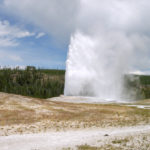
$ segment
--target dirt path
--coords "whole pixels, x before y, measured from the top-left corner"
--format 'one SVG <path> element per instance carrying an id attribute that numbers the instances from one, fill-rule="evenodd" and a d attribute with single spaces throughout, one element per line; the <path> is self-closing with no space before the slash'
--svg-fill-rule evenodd
<path id="1" fill-rule="evenodd" d="M 132 136 L 133 137 L 135 136 L 139 138 L 144 134 L 148 134 L 150 135 L 150 125 L 146 125 L 148 126 L 141 126 L 129 127 L 119 128 L 99 129 L 90 129 L 73 131 L 59 132 L 53 132 L 34 134 L 15 135 L 7 136 L 1 136 L 0 139 L 0 149 L 3 150 L 51 150 L 67 148 L 69 147 L 75 149 L 76 146 L 80 145 L 89 144 L 87 145 L 99 146 L 110 143 L 110 141 L 114 140 L 117 138 L 123 138 Z M 150 141 L 150 136 L 149 137 L 144 140 Z M 133 144 L 135 144 L 133 139 Z M 140 141 L 143 142 L 145 141 Z"/>

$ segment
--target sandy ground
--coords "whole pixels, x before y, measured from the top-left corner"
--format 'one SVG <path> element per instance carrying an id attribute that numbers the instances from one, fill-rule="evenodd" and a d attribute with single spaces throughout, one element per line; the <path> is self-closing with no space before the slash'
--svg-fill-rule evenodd
<path id="1" fill-rule="evenodd" d="M 138 126 L 134 127 L 117 128 L 99 129 L 90 129 L 74 131 L 58 132 L 54 132 L 35 134 L 15 135 L 13 135 L 5 137 L 0 137 L 0 149 L 3 150 L 32 150 L 51 150 L 67 148 L 76 149 L 78 148 L 76 146 L 88 144 L 88 145 L 97 146 L 101 146 L 106 145 L 117 139 L 121 139 L 126 137 L 131 138 L 132 136 L 136 136 L 139 137 L 135 140 L 131 141 L 128 142 L 128 146 L 136 146 L 133 148 L 137 150 L 139 149 L 140 150 L 140 144 L 139 142 L 137 143 L 138 140 L 143 140 L 143 135 L 147 137 L 145 140 L 147 141 L 141 141 L 142 143 L 144 142 L 149 144 L 150 138 L 150 126 Z M 145 148 L 150 149 L 150 144 L 147 148 L 145 144 Z"/>
<path id="2" fill-rule="evenodd" d="M 124 103 L 116 103 L 113 101 L 102 101 L 96 102 L 97 100 L 90 99 L 81 97 L 66 97 L 62 96 L 57 98 L 53 98 L 45 100 L 22 96 L 12 94 L 0 93 L 0 150 L 49 150 L 62 149 L 67 150 L 72 149 L 85 150 L 89 149 L 94 150 L 102 149 L 118 150 L 123 149 L 130 150 L 150 150 L 150 143 L 149 145 L 150 137 L 150 100 L 144 100 L 136 102 Z"/>

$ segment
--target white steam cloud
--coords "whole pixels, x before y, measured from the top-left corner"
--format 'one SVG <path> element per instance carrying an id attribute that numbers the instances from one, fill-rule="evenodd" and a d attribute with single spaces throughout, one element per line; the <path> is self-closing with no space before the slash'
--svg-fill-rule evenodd
<path id="1" fill-rule="evenodd" d="M 80 96 L 78 95 L 89 96 L 95 96 L 106 99 L 115 99 L 123 97 L 122 93 L 123 75 L 127 72 L 130 61 L 129 61 L 133 51 L 133 46 L 125 35 L 120 33 L 110 33 L 103 35 L 96 36 L 92 37 L 78 32 L 72 37 L 69 51 L 67 63 L 66 74 L 65 95 L 75 95 Z"/>
<path id="2" fill-rule="evenodd" d="M 81 11 L 80 13 L 78 31 L 74 33 L 71 39 L 68 56 L 66 72 L 65 95 L 90 96 L 94 96 L 99 97 L 103 99 L 112 99 L 116 100 L 125 99 L 129 98 L 130 94 L 124 93 L 124 79 L 123 81 L 124 74 L 129 72 L 137 63 L 137 58 L 139 58 L 139 54 L 142 53 L 145 55 L 148 51 L 150 38 L 149 33 L 150 30 L 148 26 L 142 22 L 148 17 L 146 11 L 150 6 L 148 1 L 140 1 L 134 0 L 130 1 L 126 0 L 116 0 L 112 1 L 108 0 L 104 0 L 100 1 L 96 0 L 93 1 L 83 0 L 81 2 Z"/>

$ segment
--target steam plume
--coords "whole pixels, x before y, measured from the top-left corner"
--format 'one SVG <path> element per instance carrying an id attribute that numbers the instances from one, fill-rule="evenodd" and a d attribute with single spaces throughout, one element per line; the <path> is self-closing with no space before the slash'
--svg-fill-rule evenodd
<path id="1" fill-rule="evenodd" d="M 99 97 L 105 99 L 112 99 L 117 100 L 129 98 L 129 94 L 124 94 L 123 88 L 124 82 L 123 78 L 124 74 L 129 72 L 131 68 L 133 68 L 137 61 L 138 54 L 140 53 L 141 49 L 143 53 L 147 51 L 149 36 L 141 33 L 140 29 L 141 23 L 139 22 L 143 15 L 142 8 L 140 5 L 148 3 L 148 1 L 143 1 L 146 3 L 141 3 L 141 1 L 137 1 L 133 0 L 131 3 L 127 0 L 116 0 L 112 1 L 106 0 L 99 1 L 97 0 L 91 1 L 85 0 L 81 0 L 81 9 L 80 16 L 78 20 L 78 27 L 76 32 L 72 35 L 69 48 L 68 58 L 66 64 L 66 76 L 65 91 L 65 95 L 88 96 L 94 96 Z M 135 28 L 133 28 L 135 24 Z"/>

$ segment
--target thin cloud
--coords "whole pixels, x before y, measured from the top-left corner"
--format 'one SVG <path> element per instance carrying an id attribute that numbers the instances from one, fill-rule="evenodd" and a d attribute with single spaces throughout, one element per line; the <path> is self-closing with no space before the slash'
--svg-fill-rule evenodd
<path id="1" fill-rule="evenodd" d="M 0 21 L 0 47 L 9 47 L 18 46 L 19 44 L 18 39 L 23 38 L 30 37 L 35 35 L 35 33 L 27 31 L 27 30 L 20 29 L 19 27 L 12 25 L 10 25 L 9 21 L 5 20 L 4 21 Z"/>
<path id="2" fill-rule="evenodd" d="M 0 37 L 0 47 L 14 47 L 19 45 L 19 44 L 16 40 L 6 37 Z"/>
<path id="3" fill-rule="evenodd" d="M 24 19 L 28 22 L 33 24 L 43 29 L 45 29 L 43 30 L 56 38 L 65 42 L 70 39 L 70 34 L 71 34 L 74 29 L 75 31 L 76 26 L 76 22 L 78 10 L 80 5 L 80 0 L 72 0 L 74 1 L 66 0 L 43 0 L 45 1 L 37 0 L 30 0 L 22 1 L 20 4 L 20 0 L 4 0 L 3 7 L 4 5 L 5 10 L 11 13 Z"/>
<path id="4" fill-rule="evenodd" d="M 39 32 L 41 33 L 38 33 L 36 37 L 37 39 L 42 37 L 46 35 L 44 32 Z"/>
<path id="5" fill-rule="evenodd" d="M 130 74 L 139 75 L 150 75 L 150 70 L 143 71 L 139 70 L 137 70 L 129 72 Z"/>
<path id="6" fill-rule="evenodd" d="M 22 57 L 16 54 L 13 54 L 9 51 L 8 51 L 4 50 L 6 51 L 2 50 L 0 52 L 0 60 L 3 61 L 4 60 L 18 62 L 22 62 L 23 61 Z"/>

